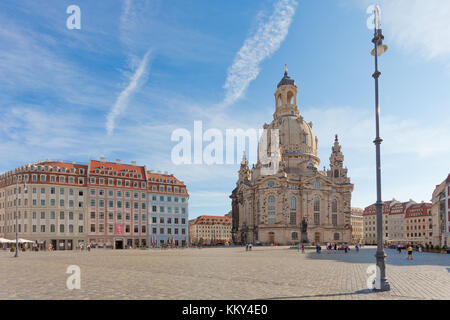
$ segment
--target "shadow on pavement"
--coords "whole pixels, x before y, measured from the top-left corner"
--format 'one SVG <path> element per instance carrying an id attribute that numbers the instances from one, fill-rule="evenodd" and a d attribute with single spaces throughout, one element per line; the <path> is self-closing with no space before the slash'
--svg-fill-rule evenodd
<path id="1" fill-rule="evenodd" d="M 294 296 L 278 297 L 265 298 L 261 299 L 255 299 L 258 300 L 274 300 L 295 299 L 312 298 L 333 297 L 340 296 L 361 295 L 365 295 L 375 293 L 377 292 L 367 289 L 363 289 L 365 290 L 359 290 L 354 292 L 342 293 L 319 294 L 315 295 Z"/>
<path id="2" fill-rule="evenodd" d="M 445 254 L 421 252 L 413 252 L 413 260 L 407 260 L 407 254 L 404 250 L 400 253 L 393 249 L 385 249 L 386 257 L 386 262 L 388 265 L 403 266 L 411 266 L 434 265 L 448 267 L 450 264 L 450 254 Z M 307 252 L 306 254 L 308 259 L 323 260 L 331 260 L 352 263 L 375 263 L 375 256 L 376 248 L 364 248 L 357 252 L 353 249 L 347 253 L 332 250 L 329 252 L 323 249 L 321 255 L 315 252 Z M 446 269 L 450 272 L 450 268 Z"/>

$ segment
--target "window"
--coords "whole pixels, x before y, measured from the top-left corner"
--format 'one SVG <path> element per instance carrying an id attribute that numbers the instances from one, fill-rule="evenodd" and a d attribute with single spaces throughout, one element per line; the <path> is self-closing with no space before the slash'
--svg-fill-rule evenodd
<path id="1" fill-rule="evenodd" d="M 314 188 L 316 189 L 320 189 L 320 182 L 316 180 L 314 183 Z"/>
<path id="2" fill-rule="evenodd" d="M 314 213 L 314 223 L 315 225 L 319 225 L 320 223 L 320 213 Z"/>
<path id="3" fill-rule="evenodd" d="M 332 214 L 332 222 L 333 226 L 337 226 L 337 214 Z M 337 240 L 336 238 L 335 240 Z"/>
<path id="4" fill-rule="evenodd" d="M 296 223 L 296 212 L 291 212 L 290 215 L 290 223 L 291 225 L 295 225 Z"/>
<path id="5" fill-rule="evenodd" d="M 60 224 L 60 233 L 64 233 L 65 231 L 64 230 L 64 226 L 65 228 L 64 224 Z"/>
<path id="6" fill-rule="evenodd" d="M 55 225 L 53 224 L 51 224 L 50 227 L 50 231 L 51 233 L 55 233 L 56 231 Z"/>
<path id="7" fill-rule="evenodd" d="M 271 224 L 275 224 L 275 212 L 269 212 L 268 223 Z"/>
<path id="8" fill-rule="evenodd" d="M 307 136 L 307 135 L 303 133 L 302 136 L 302 140 L 303 144 L 306 144 Z"/>
<path id="9" fill-rule="evenodd" d="M 292 232 L 292 240 L 298 240 L 298 233 L 296 232 Z"/>
<path id="10" fill-rule="evenodd" d="M 334 240 L 339 240 L 340 236 L 339 237 L 339 233 L 334 233 Z"/>
<path id="11" fill-rule="evenodd" d="M 332 212 L 335 213 L 337 212 L 337 200 L 335 199 L 332 200 L 332 206 L 331 204 L 332 208 Z"/>
<path id="12" fill-rule="evenodd" d="M 275 210 L 275 197 L 272 195 L 268 197 L 268 210 Z"/>
<path id="13" fill-rule="evenodd" d="M 317 198 L 314 198 L 314 211 L 320 211 L 320 202 L 319 198 L 315 197 Z"/>
<path id="14" fill-rule="evenodd" d="M 296 197 L 294 196 L 292 196 L 290 202 L 290 209 L 292 210 L 296 210 Z"/>

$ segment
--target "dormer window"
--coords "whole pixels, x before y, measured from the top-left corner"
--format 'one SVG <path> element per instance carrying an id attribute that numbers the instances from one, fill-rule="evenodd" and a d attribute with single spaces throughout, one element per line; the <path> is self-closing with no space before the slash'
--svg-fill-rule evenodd
<path id="1" fill-rule="evenodd" d="M 307 136 L 304 132 L 302 135 L 302 140 L 303 144 L 306 144 Z"/>

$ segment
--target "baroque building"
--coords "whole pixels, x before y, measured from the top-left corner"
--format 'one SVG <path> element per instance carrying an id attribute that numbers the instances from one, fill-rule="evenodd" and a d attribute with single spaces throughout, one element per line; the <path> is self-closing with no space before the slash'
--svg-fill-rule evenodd
<path id="1" fill-rule="evenodd" d="M 263 125 L 267 136 L 263 135 L 259 143 L 257 163 L 250 170 L 245 154 L 241 163 L 237 185 L 230 197 L 232 201 L 232 235 L 234 243 L 292 244 L 303 242 L 315 243 L 334 242 L 351 242 L 351 195 L 353 188 L 343 163 L 344 157 L 336 134 L 330 158 L 330 169 L 318 170 L 320 162 L 318 155 L 318 138 L 314 135 L 312 122 L 307 122 L 300 113 L 297 102 L 298 88 L 285 70 L 284 76 L 279 83 L 275 92 L 275 110 L 272 123 Z M 270 153 L 270 161 L 266 160 Z"/>
<path id="2" fill-rule="evenodd" d="M 15 239 L 17 226 L 18 237 L 32 241 L 42 249 L 47 249 L 51 246 L 57 250 L 71 250 L 89 243 L 92 247 L 121 249 L 126 247 L 155 246 L 172 240 L 174 246 L 188 245 L 188 201 L 189 195 L 185 184 L 169 174 L 156 174 L 146 170 L 146 166 L 137 166 L 134 161 L 130 164 L 124 164 L 118 159 L 114 162 L 108 162 L 102 157 L 99 161 L 91 160 L 86 164 L 69 163 L 61 161 L 41 161 L 14 169 L 0 175 L 0 238 Z"/>

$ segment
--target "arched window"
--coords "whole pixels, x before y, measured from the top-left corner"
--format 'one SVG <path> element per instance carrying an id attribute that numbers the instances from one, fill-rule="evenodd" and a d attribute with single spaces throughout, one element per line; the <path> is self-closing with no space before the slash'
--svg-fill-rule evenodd
<path id="1" fill-rule="evenodd" d="M 304 132 L 302 135 L 302 143 L 305 144 L 306 144 L 307 136 Z"/>
<path id="2" fill-rule="evenodd" d="M 279 108 L 282 104 L 282 97 L 280 93 L 277 98 L 277 105 Z"/>
<path id="3" fill-rule="evenodd" d="M 296 210 L 296 197 L 294 196 L 292 196 L 290 200 L 290 209 L 292 210 Z"/>
<path id="4" fill-rule="evenodd" d="M 298 240 L 298 233 L 296 232 L 292 232 L 292 240 Z"/>
<path id="5" fill-rule="evenodd" d="M 334 240 L 339 240 L 339 233 L 334 233 Z"/>
<path id="6" fill-rule="evenodd" d="M 288 104 L 292 104 L 293 102 L 293 98 L 294 94 L 290 91 L 288 91 L 287 98 Z"/>
<path id="7" fill-rule="evenodd" d="M 269 195 L 268 202 L 268 209 L 271 210 L 275 210 L 275 198 L 272 194 L 270 197 Z"/>
<path id="8" fill-rule="evenodd" d="M 316 189 L 320 189 L 320 182 L 316 180 L 314 183 L 314 188 Z"/>
<path id="9" fill-rule="evenodd" d="M 275 224 L 275 196 L 272 195 L 268 197 L 268 211 L 269 209 L 268 216 L 268 224 Z"/>
<path id="10" fill-rule="evenodd" d="M 332 212 L 335 213 L 337 212 L 337 201 L 338 200 L 334 199 L 333 198 L 331 206 L 332 208 Z"/>
<path id="11" fill-rule="evenodd" d="M 340 171 L 336 170 L 334 172 L 334 177 L 337 178 L 339 177 L 339 172 Z"/>
<path id="12" fill-rule="evenodd" d="M 314 211 L 320 211 L 320 201 L 318 197 L 315 197 L 314 200 Z"/>

